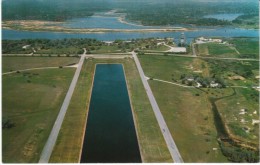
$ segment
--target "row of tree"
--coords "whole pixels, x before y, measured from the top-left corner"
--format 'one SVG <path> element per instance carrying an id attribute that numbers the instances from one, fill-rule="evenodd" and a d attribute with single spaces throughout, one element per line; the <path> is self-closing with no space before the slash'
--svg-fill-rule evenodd
<path id="1" fill-rule="evenodd" d="M 76 53 L 82 52 L 82 48 L 88 48 L 89 50 L 93 50 L 97 47 L 104 45 L 104 43 L 95 39 L 85 39 L 81 38 L 83 39 L 62 39 L 58 40 L 42 39 L 32 39 L 12 40 L 3 40 L 2 43 L 2 50 L 3 54 L 7 54 L 22 53 L 23 54 L 32 53 L 34 49 L 36 51 L 41 50 L 41 51 L 53 49 L 54 52 L 59 53 L 63 53 L 78 54 Z M 68 51 L 69 50 L 64 50 L 65 52 L 62 51 L 62 49 L 66 49 L 69 48 L 73 48 Z M 27 45 L 29 47 L 23 47 Z"/>
<path id="2" fill-rule="evenodd" d="M 230 161 L 240 163 L 246 162 L 253 163 L 259 162 L 259 150 L 257 151 L 250 150 L 234 146 L 229 145 L 225 145 L 225 143 L 220 141 L 219 143 L 220 143 L 221 150 L 224 156 L 225 155 Z"/>
<path id="3" fill-rule="evenodd" d="M 53 1 L 33 0 L 8 0 L 2 2 L 2 14 L 3 20 L 39 20 L 58 21 L 62 21 L 73 18 L 78 17 L 83 17 L 92 16 L 96 12 L 111 10 L 109 3 L 99 0 L 76 0 L 72 1 L 58 0 Z"/>

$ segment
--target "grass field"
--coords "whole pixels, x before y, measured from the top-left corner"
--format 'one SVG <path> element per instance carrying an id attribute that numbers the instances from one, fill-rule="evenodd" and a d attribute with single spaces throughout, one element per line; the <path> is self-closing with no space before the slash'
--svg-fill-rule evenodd
<path id="1" fill-rule="evenodd" d="M 54 149 L 49 162 L 54 163 L 58 162 L 69 163 L 78 163 L 79 161 L 83 136 L 83 132 L 85 124 L 87 112 L 88 112 L 89 100 L 91 89 L 93 74 L 94 68 L 92 63 L 88 61 L 85 61 L 80 74 L 74 93 L 69 106 L 61 129 Z"/>
<path id="2" fill-rule="evenodd" d="M 67 46 L 69 47 L 57 48 L 45 49 L 37 50 L 37 52 L 35 53 L 40 54 L 83 54 L 78 52 L 81 52 L 82 48 L 77 47 L 73 46 Z"/>
<path id="3" fill-rule="evenodd" d="M 72 57 L 2 57 L 2 71 L 3 73 L 6 72 L 18 70 L 33 68 L 44 67 L 54 67 L 65 66 L 74 63 L 78 63 L 79 59 L 80 58 Z"/>
<path id="4" fill-rule="evenodd" d="M 38 163 L 39 157 L 51 130 L 71 81 L 75 70 L 74 68 L 67 68 L 65 69 L 54 69 L 31 71 L 24 73 L 16 73 L 2 76 L 2 122 L 7 121 L 15 125 L 12 127 L 2 129 L 2 153 L 3 151 L 2 160 L 6 163 Z M 16 63 L 18 68 L 29 67 L 35 67 L 34 63 L 30 66 L 30 62 L 27 63 L 19 58 L 18 59 L 12 58 L 12 63 Z M 10 63 L 4 57 L 3 66 L 4 68 L 8 68 Z M 51 59 L 55 61 L 56 59 Z"/>
<path id="5" fill-rule="evenodd" d="M 214 125 L 214 122 L 210 104 L 209 103 L 205 94 L 199 90 L 193 89 L 188 89 L 172 85 L 154 81 L 149 81 L 154 94 L 161 111 L 165 119 L 169 129 L 185 162 L 227 162 L 227 160 L 222 154 L 218 145 L 217 140 L 217 132 Z M 200 96 L 196 96 L 197 93 Z M 217 150 L 213 150 L 214 147 Z"/>
<path id="6" fill-rule="evenodd" d="M 233 47 L 228 46 L 223 44 L 213 43 L 206 43 L 204 44 L 198 44 L 196 45 L 197 51 L 199 56 L 210 56 L 223 57 L 227 57 L 231 58 L 238 57 L 238 54 Z"/>
<path id="7" fill-rule="evenodd" d="M 91 53 L 95 54 L 102 53 L 114 53 L 121 52 L 121 48 L 120 50 L 117 46 L 102 46 L 100 47 L 95 47 L 95 50 L 91 50 L 90 49 Z"/>
<path id="8" fill-rule="evenodd" d="M 240 53 L 241 54 L 240 57 L 247 58 L 257 58 L 258 60 L 259 56 L 259 42 L 260 41 L 249 38 L 234 38 L 229 40 L 228 41 L 228 42 L 234 44 L 234 45 L 236 48 Z"/>
<path id="9" fill-rule="evenodd" d="M 196 44 L 195 46 L 197 54 L 201 56 L 205 56 L 209 55 L 209 53 L 208 46 L 205 44 Z"/>
<path id="10" fill-rule="evenodd" d="M 3 75 L 3 97 L 2 120 L 14 124 L 14 128 L 3 128 L 3 162 L 18 163 L 37 162 L 43 147 L 48 137 L 73 75 L 75 69 L 49 69 Z M 50 160 L 53 163 L 79 163 L 81 147 L 89 101 L 95 63 L 123 63 L 133 110 L 138 139 L 143 162 L 173 162 L 164 140 L 144 89 L 133 59 L 126 58 L 124 59 L 88 59 L 84 64 L 75 90 L 55 147 Z M 231 88 L 221 89 L 205 89 L 205 91 L 184 88 L 160 82 L 149 80 L 150 85 L 168 126 L 185 162 L 228 162 L 227 158 L 222 155 L 217 140 L 218 136 L 214 121 L 211 104 L 208 99 L 209 97 L 218 98 L 232 94 Z M 230 62 L 168 56 L 138 55 L 146 76 L 178 83 L 182 74 L 191 75 L 196 74 L 207 77 L 216 74 L 232 85 L 244 85 L 249 87 L 260 82 L 254 77 L 259 75 L 257 62 Z M 259 93 L 252 89 L 236 89 L 236 95 L 225 99 L 217 100 L 216 105 L 225 123 L 233 134 L 244 141 L 249 141 L 258 144 L 259 125 L 251 125 L 253 119 L 259 119 L 259 114 L 253 114 L 259 108 Z M 36 67 L 59 66 L 78 62 L 79 58 L 65 57 L 3 57 L 3 71 L 24 69 Z M 246 80 L 231 80 L 227 78 L 234 75 L 244 76 Z M 245 116 L 239 114 L 241 109 L 247 109 Z"/>
<path id="11" fill-rule="evenodd" d="M 188 89 L 151 80 L 149 82 L 163 115 L 181 154 L 185 162 L 227 162 L 227 159 L 222 155 L 217 142 L 217 132 L 214 125 L 213 115 L 211 110 L 211 106 L 207 99 L 207 95 L 199 90 L 195 89 Z M 197 61 L 197 59 L 183 58 L 168 56 L 139 56 L 144 71 L 147 76 L 154 76 L 154 78 L 163 79 L 163 80 L 172 81 L 171 77 L 179 78 L 181 74 L 189 74 L 193 72 L 191 68 L 193 68 L 204 70 L 201 66 L 202 61 Z M 203 71 L 202 74 L 209 74 Z M 214 148 L 218 149 L 215 151 L 212 149 Z"/>
<path id="12" fill-rule="evenodd" d="M 253 89 L 236 89 L 236 95 L 231 97 L 228 99 L 223 99 L 218 101 L 217 104 L 218 109 L 221 114 L 231 133 L 239 139 L 240 139 L 245 142 L 253 142 L 257 147 L 259 144 L 259 125 L 257 124 L 252 125 L 252 120 L 259 120 L 259 106 L 258 99 L 259 101 L 258 92 Z M 245 114 L 241 113 L 243 108 L 244 110 L 245 108 Z M 253 98 L 252 94 L 256 95 Z"/>
<path id="13" fill-rule="evenodd" d="M 145 72 L 146 76 L 153 78 L 161 79 L 167 81 L 172 81 L 172 79 L 179 80 L 182 74 L 189 74 L 193 73 L 192 67 L 192 58 L 179 57 L 169 56 L 164 56 L 146 55 L 139 55 L 138 58 L 140 59 L 141 63 L 144 68 L 145 71 L 152 70 L 152 72 Z M 164 65 L 164 67 L 161 66 Z"/>
<path id="14" fill-rule="evenodd" d="M 211 76 L 215 75 L 219 77 L 224 80 L 227 85 L 232 86 L 245 86 L 250 88 L 253 86 L 257 86 L 259 83 L 259 79 L 255 77 L 260 75 L 259 74 L 259 64 L 260 63 L 251 61 L 251 62 L 234 61 L 220 60 L 205 60 L 209 67 L 209 71 Z M 233 79 L 231 78 L 235 76 L 240 76 L 240 79 Z"/>
<path id="15" fill-rule="evenodd" d="M 160 130 L 149 101 L 146 94 L 139 75 L 134 62 L 131 58 L 128 63 L 125 67 L 126 76 L 131 99 L 135 118 L 135 122 L 137 129 L 138 139 L 140 147 L 141 154 L 144 162 L 148 163 L 151 162 L 172 162 L 172 160 L 165 142 Z"/>
<path id="16" fill-rule="evenodd" d="M 257 62 L 218 61 L 212 60 L 205 60 L 184 58 L 168 56 L 158 56 L 138 55 L 146 75 L 158 79 L 175 82 L 181 74 L 189 75 L 195 70 L 200 70 L 201 76 L 207 77 L 218 76 L 224 80 L 229 85 L 249 87 L 247 89 L 237 88 L 235 95 L 225 98 L 233 93 L 232 88 L 214 89 L 202 89 L 202 90 L 178 87 L 173 85 L 151 80 L 149 82 L 152 88 L 154 94 L 168 125 L 171 132 L 183 157 L 185 162 L 225 162 L 228 160 L 221 153 L 217 140 L 218 136 L 213 116 L 212 105 L 209 101 L 209 98 L 221 98 L 216 103 L 217 108 L 223 120 L 233 137 L 235 137 L 245 143 L 252 142 L 255 146 L 259 145 L 259 125 L 252 125 L 252 120 L 259 120 L 258 107 L 259 93 L 250 87 L 259 83 L 255 76 L 259 75 Z M 232 80 L 228 78 L 237 75 L 244 76 L 244 80 Z M 241 109 L 246 109 L 246 115 L 239 114 Z M 196 150 L 196 151 L 191 154 L 190 150 Z M 213 148 L 217 148 L 217 150 L 213 152 Z"/>
<path id="17" fill-rule="evenodd" d="M 132 59 L 125 59 L 121 60 L 111 59 L 88 59 L 84 66 L 74 94 L 71 102 L 60 133 L 58 139 L 57 143 L 51 157 L 51 162 L 66 162 L 75 163 L 79 162 L 80 154 L 81 147 L 80 147 L 83 134 L 84 134 L 84 130 L 86 115 L 88 111 L 89 98 L 95 63 L 122 63 L 124 66 L 126 77 L 131 99 L 134 115 L 136 127 L 140 149 L 142 156 L 143 162 L 172 162 L 172 160 L 156 120 L 148 99 L 146 95 L 138 72 Z"/>
<path id="18" fill-rule="evenodd" d="M 149 48 L 145 50 L 149 50 L 148 51 L 150 50 L 157 51 L 166 51 L 170 49 L 170 48 L 164 45 L 160 45 L 154 48 Z"/>

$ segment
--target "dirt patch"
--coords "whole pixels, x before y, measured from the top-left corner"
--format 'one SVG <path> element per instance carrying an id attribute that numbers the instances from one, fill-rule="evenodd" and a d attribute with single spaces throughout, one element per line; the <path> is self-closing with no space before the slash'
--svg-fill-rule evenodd
<path id="1" fill-rule="evenodd" d="M 245 78 L 241 76 L 238 75 L 236 76 L 229 77 L 230 80 L 245 80 Z"/>

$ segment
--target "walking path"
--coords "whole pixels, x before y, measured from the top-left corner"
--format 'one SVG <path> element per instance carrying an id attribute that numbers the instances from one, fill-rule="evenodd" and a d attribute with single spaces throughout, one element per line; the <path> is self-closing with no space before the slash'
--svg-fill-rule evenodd
<path id="1" fill-rule="evenodd" d="M 165 83 L 172 84 L 178 86 L 180 86 L 186 88 L 196 88 L 193 86 L 188 86 L 176 83 L 171 82 L 158 79 L 154 79 L 154 78 L 151 80 L 156 81 L 157 81 Z M 226 88 L 242 88 L 247 89 L 250 87 L 244 86 L 226 86 Z M 148 80 L 151 78 L 148 77 L 144 77 Z"/>
<path id="2" fill-rule="evenodd" d="M 243 88 L 247 89 L 249 87 L 245 86 L 228 86 L 226 87 L 237 88 Z"/>
<path id="3" fill-rule="evenodd" d="M 194 86 L 188 86 L 176 83 L 171 82 L 158 79 L 153 79 L 154 81 L 158 81 L 166 83 L 175 85 L 187 88 L 194 88 Z"/>
<path id="4" fill-rule="evenodd" d="M 183 162 L 182 158 L 174 141 L 169 130 L 163 117 L 160 110 L 158 105 L 155 99 L 151 89 L 148 83 L 146 78 L 147 78 L 144 74 L 143 70 L 137 57 L 135 52 L 133 50 L 132 54 L 139 72 L 142 81 L 147 94 L 153 110 L 155 114 L 157 120 L 163 135 L 167 145 L 170 152 L 171 156 L 175 163 L 181 163 Z"/>
<path id="5" fill-rule="evenodd" d="M 44 147 L 40 157 L 39 163 L 48 163 L 54 147 L 63 121 L 68 107 L 73 93 L 82 67 L 85 57 L 86 50 L 84 48 L 84 53 L 81 57 L 79 62 L 78 67 L 75 73 L 72 81 L 61 108 L 57 118 L 55 122 L 51 132 L 47 141 Z"/>
<path id="6" fill-rule="evenodd" d="M 192 52 L 194 57 L 197 57 L 195 46 L 195 43 L 192 43 Z"/>
<path id="7" fill-rule="evenodd" d="M 27 69 L 19 70 L 8 72 L 2 73 L 2 75 L 5 75 L 19 72 L 26 71 L 36 70 L 49 69 L 56 69 L 60 67 L 42 67 L 40 68 L 31 68 Z"/>
<path id="8" fill-rule="evenodd" d="M 8 72 L 2 73 L 2 75 L 6 75 L 15 73 L 20 72 L 27 71 L 36 70 L 51 69 L 59 69 L 60 67 L 42 67 L 40 68 L 31 68 L 27 69 L 19 70 Z M 77 68 L 78 67 L 77 64 L 76 65 L 66 66 L 61 67 L 63 68 L 74 68 L 72 67 Z"/>

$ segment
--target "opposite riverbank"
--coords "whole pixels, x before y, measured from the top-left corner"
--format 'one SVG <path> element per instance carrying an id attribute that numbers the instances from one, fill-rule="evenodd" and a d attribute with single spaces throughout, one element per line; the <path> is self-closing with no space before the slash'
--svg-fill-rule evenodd
<path id="1" fill-rule="evenodd" d="M 13 21 L 3 21 L 2 24 L 2 28 L 5 29 L 17 30 L 28 31 L 33 31 L 37 32 L 44 31 L 54 32 L 73 33 L 96 33 L 117 32 L 164 32 L 185 31 L 191 31 L 196 29 L 189 28 L 177 27 L 161 28 L 141 29 L 119 29 L 99 28 L 83 28 L 85 29 L 77 28 L 70 28 L 62 26 L 63 22 L 46 21 L 36 20 L 15 20 Z M 119 22 L 123 21 L 121 18 Z"/>

